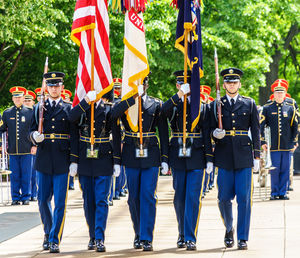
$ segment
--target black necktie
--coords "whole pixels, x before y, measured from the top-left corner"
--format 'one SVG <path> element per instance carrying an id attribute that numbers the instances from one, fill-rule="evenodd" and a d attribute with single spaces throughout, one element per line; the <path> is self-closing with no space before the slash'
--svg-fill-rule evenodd
<path id="1" fill-rule="evenodd" d="M 235 102 L 233 98 L 231 100 L 231 109 L 233 109 Z"/>
<path id="2" fill-rule="evenodd" d="M 56 104 L 56 100 L 55 102 L 53 99 L 51 109 L 51 113 L 53 113 L 55 109 Z"/>

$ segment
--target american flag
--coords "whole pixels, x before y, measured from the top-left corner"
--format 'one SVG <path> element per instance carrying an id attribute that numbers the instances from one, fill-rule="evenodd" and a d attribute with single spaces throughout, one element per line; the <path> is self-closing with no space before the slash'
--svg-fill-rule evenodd
<path id="1" fill-rule="evenodd" d="M 111 66 L 109 39 L 109 18 L 107 8 L 107 0 L 77 0 L 74 13 L 71 35 L 71 39 L 80 47 L 77 72 L 76 85 L 76 90 L 73 105 L 74 106 L 80 102 L 91 88 L 91 63 L 92 59 L 91 52 L 91 30 L 94 29 L 94 87 L 98 94 L 97 97 L 99 98 L 113 88 Z"/>

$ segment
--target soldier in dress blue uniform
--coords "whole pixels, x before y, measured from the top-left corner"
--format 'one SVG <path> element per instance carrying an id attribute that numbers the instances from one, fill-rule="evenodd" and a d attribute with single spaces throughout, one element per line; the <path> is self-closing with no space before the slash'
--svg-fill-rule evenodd
<path id="1" fill-rule="evenodd" d="M 30 183 L 31 177 L 31 152 L 32 144 L 28 138 L 30 131 L 31 119 L 33 111 L 23 105 L 26 89 L 22 87 L 17 86 L 10 89 L 14 106 L 5 110 L 3 113 L 2 119 L 0 122 L 0 134 L 8 131 L 8 151 L 10 162 L 10 169 L 12 172 L 11 177 L 11 187 L 12 205 L 19 205 L 21 200 L 23 205 L 28 205 L 31 195 Z"/>
<path id="2" fill-rule="evenodd" d="M 37 201 L 37 188 L 36 175 L 36 171 L 34 167 L 36 156 L 36 146 L 33 146 L 31 150 L 32 159 L 31 166 L 31 194 L 30 201 Z M 25 96 L 24 105 L 29 108 L 33 110 L 35 102 L 36 95 L 33 91 L 27 90 Z"/>
<path id="3" fill-rule="evenodd" d="M 260 135 L 259 116 L 257 108 L 253 99 L 239 95 L 238 91 L 241 86 L 240 78 L 243 74 L 242 70 L 235 68 L 230 68 L 220 71 L 224 82 L 223 87 L 226 91 L 226 95 L 221 98 L 222 106 L 222 114 L 223 130 L 217 127 L 216 101 L 212 102 L 211 108 L 213 137 L 215 142 L 214 159 L 214 164 L 218 169 L 218 176 L 217 180 L 218 190 L 218 203 L 221 215 L 226 228 L 224 242 L 226 247 L 231 248 L 234 244 L 234 234 L 232 208 L 232 201 L 236 195 L 238 207 L 237 236 L 238 240 L 238 249 L 244 250 L 247 249 L 247 243 L 249 234 L 253 187 L 252 168 L 254 165 L 254 171 L 258 171 L 259 167 L 260 149 Z M 252 140 L 248 136 L 249 128 L 251 132 Z"/>
<path id="4" fill-rule="evenodd" d="M 178 223 L 179 236 L 177 243 L 177 248 L 186 248 L 188 250 L 196 250 L 196 242 L 201 206 L 201 196 L 203 189 L 205 174 L 205 167 L 209 174 L 213 167 L 213 160 L 210 136 L 209 110 L 204 102 L 205 95 L 201 94 L 202 97 L 200 106 L 201 110 L 199 121 L 192 133 L 191 128 L 192 124 L 191 119 L 189 96 L 187 98 L 187 121 L 186 125 L 187 131 L 187 145 L 191 150 L 191 154 L 185 157 L 180 154 L 179 150 L 182 146 L 183 128 L 183 96 L 190 93 L 190 73 L 188 73 L 188 83 L 183 85 L 184 81 L 183 71 L 178 71 L 173 74 L 177 76 L 177 82 L 176 86 L 179 91 L 166 102 L 163 105 L 161 113 L 169 118 L 172 134 L 169 146 L 169 163 L 172 170 L 173 182 L 173 187 L 175 191 L 174 200 L 174 205 Z M 168 171 L 167 166 L 162 173 Z"/>
<path id="5" fill-rule="evenodd" d="M 160 115 L 161 111 L 162 101 L 156 99 L 144 94 L 148 86 L 148 77 L 145 77 L 143 85 L 138 85 L 138 94 L 123 101 L 115 105 L 112 113 L 115 120 L 121 118 L 125 131 L 125 135 L 121 159 L 124 166 L 127 179 L 129 196 L 128 197 L 129 208 L 135 233 L 134 248 L 139 249 L 143 248 L 144 251 L 153 251 L 152 244 L 156 213 L 156 205 L 157 199 L 156 194 L 156 190 L 159 172 L 160 161 L 167 162 L 168 158 L 168 130 L 167 119 Z M 143 147 L 144 153 L 139 152 L 139 133 L 133 132 L 126 117 L 125 111 L 131 106 L 135 104 L 135 99 L 137 95 L 142 96 L 142 118 L 143 140 Z M 159 133 L 160 147 L 156 134 L 156 128 L 158 128 Z M 117 137 L 121 138 L 120 133 Z"/>
<path id="6" fill-rule="evenodd" d="M 111 114 L 112 110 L 113 90 L 109 90 L 100 100 L 95 103 L 94 122 L 94 136 L 95 141 L 94 148 L 95 156 L 91 155 L 91 119 L 90 102 L 96 100 L 96 91 L 89 91 L 84 99 L 71 110 L 70 117 L 71 121 L 76 124 L 77 132 L 78 153 L 72 158 L 72 167 L 70 172 L 72 176 L 76 175 L 78 169 L 79 181 L 81 186 L 84 203 L 84 210 L 86 219 L 89 229 L 90 240 L 88 246 L 88 250 L 96 249 L 97 252 L 105 252 L 106 250 L 104 243 L 105 237 L 105 232 L 108 214 L 108 200 L 112 179 L 112 175 L 118 177 L 120 173 L 120 164 L 121 160 L 119 156 L 115 156 L 113 149 L 115 148 L 119 149 L 120 142 L 113 138 L 113 144 L 111 144 L 110 137 L 111 133 L 115 134 L 118 133 L 116 120 L 112 120 Z"/>
<path id="7" fill-rule="evenodd" d="M 64 73 L 60 72 L 50 72 L 44 74 L 49 95 L 49 97 L 45 103 L 45 107 L 43 125 L 43 133 L 38 133 L 39 113 L 38 111 L 39 105 L 35 106 L 34 115 L 32 118 L 32 122 L 30 138 L 34 144 L 38 146 L 37 149 L 35 168 L 37 170 L 38 184 L 38 204 L 45 235 L 43 245 L 44 250 L 50 250 L 51 253 L 60 253 L 59 246 L 62 236 L 65 219 L 65 215 L 67 198 L 67 192 L 69 181 L 69 176 L 70 158 L 75 151 L 76 147 L 75 132 L 75 127 L 71 124 L 69 116 L 71 108 L 71 104 L 63 102 L 61 98 L 61 92 L 64 87 L 63 83 Z M 54 194 L 54 211 L 52 211 L 51 200 Z"/>
<path id="8" fill-rule="evenodd" d="M 288 200 L 287 191 L 289 176 L 291 152 L 297 147 L 298 135 L 298 120 L 297 111 L 295 105 L 285 100 L 288 86 L 287 82 L 283 80 L 277 80 L 272 84 L 271 89 L 274 93 L 274 101 L 266 104 L 263 108 L 260 121 L 261 125 L 262 146 L 265 151 L 267 150 L 266 141 L 264 133 L 265 126 L 269 126 L 271 133 L 271 146 L 270 146 L 272 165 L 276 169 L 270 171 L 271 179 L 271 200 L 280 199 Z"/>

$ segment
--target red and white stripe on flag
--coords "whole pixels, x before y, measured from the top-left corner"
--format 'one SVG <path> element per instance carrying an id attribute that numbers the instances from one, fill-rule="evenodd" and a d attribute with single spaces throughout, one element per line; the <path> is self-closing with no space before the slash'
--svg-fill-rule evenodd
<path id="1" fill-rule="evenodd" d="M 94 29 L 94 89 L 98 92 L 97 97 L 98 99 L 107 92 L 111 90 L 113 86 L 112 79 L 109 40 L 109 18 L 107 8 L 107 0 L 77 0 L 74 13 L 71 35 L 71 39 L 80 47 L 77 72 L 76 85 L 76 90 L 73 105 L 74 106 L 80 102 L 91 88 L 91 59 L 92 57 L 91 52 L 91 30 Z"/>

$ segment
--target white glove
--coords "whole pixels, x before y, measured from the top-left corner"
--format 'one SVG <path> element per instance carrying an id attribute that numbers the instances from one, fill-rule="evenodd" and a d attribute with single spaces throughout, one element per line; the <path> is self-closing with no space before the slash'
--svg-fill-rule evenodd
<path id="1" fill-rule="evenodd" d="M 253 172 L 258 172 L 260 168 L 260 160 L 258 159 L 254 159 L 254 163 Z"/>
<path id="2" fill-rule="evenodd" d="M 121 166 L 117 164 L 115 164 L 113 168 L 113 176 L 118 177 L 120 174 L 121 170 Z"/>
<path id="3" fill-rule="evenodd" d="M 44 139 L 44 134 L 40 134 L 38 131 L 34 131 L 32 136 L 36 143 L 39 143 L 43 141 Z"/>
<path id="4" fill-rule="evenodd" d="M 205 168 L 207 174 L 210 174 L 213 170 L 213 163 L 211 162 L 207 162 L 206 166 L 206 170 Z"/>
<path id="5" fill-rule="evenodd" d="M 89 91 L 86 96 L 89 98 L 90 102 L 95 101 L 97 96 L 97 95 L 96 91 Z"/>
<path id="6" fill-rule="evenodd" d="M 166 162 L 162 162 L 161 165 L 162 168 L 161 171 L 162 174 L 165 175 L 168 173 L 169 169 L 168 164 Z"/>
<path id="7" fill-rule="evenodd" d="M 72 162 L 69 167 L 69 174 L 70 176 L 75 177 L 77 173 L 78 168 L 78 164 L 73 162 Z"/>
<path id="8" fill-rule="evenodd" d="M 141 96 L 143 95 L 145 91 L 144 90 L 144 85 L 139 85 L 138 88 L 138 95 Z"/>
<path id="9" fill-rule="evenodd" d="M 225 130 L 217 128 L 213 131 L 213 136 L 218 139 L 220 139 L 224 138 L 225 134 Z"/>
<path id="10" fill-rule="evenodd" d="M 184 94 L 185 95 L 189 93 L 190 93 L 190 84 L 186 83 L 187 84 L 182 84 L 180 88 L 180 89 Z"/>

